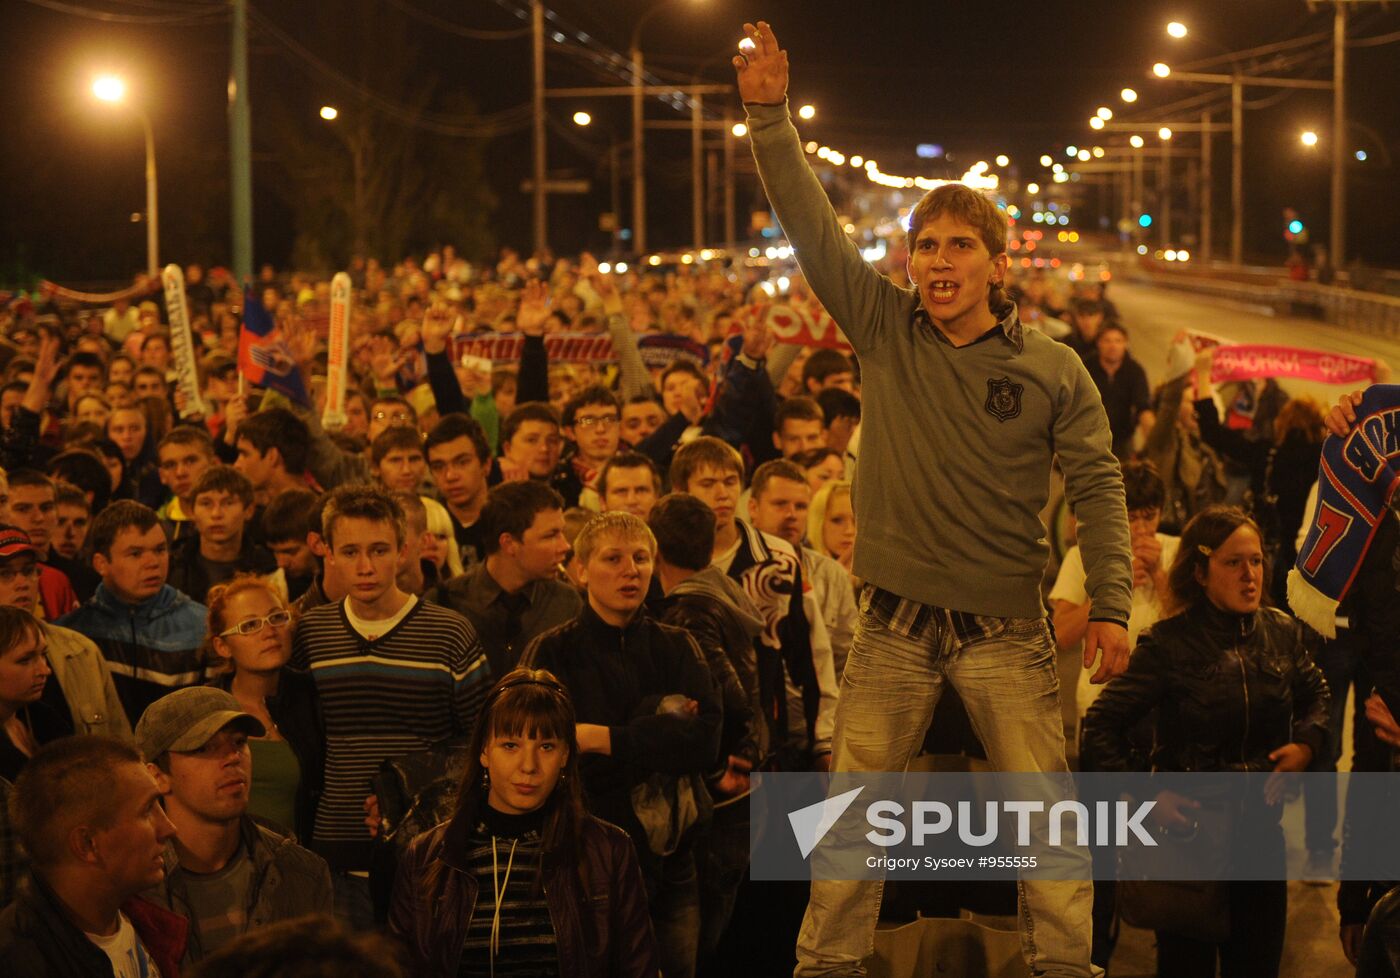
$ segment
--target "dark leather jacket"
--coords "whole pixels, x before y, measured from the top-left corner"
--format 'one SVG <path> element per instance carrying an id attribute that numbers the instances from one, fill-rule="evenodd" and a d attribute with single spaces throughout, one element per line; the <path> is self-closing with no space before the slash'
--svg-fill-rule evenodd
<path id="1" fill-rule="evenodd" d="M 1131 771 L 1128 732 L 1141 716 L 1155 708 L 1158 712 L 1151 762 L 1153 770 L 1180 772 L 1273 770 L 1267 754 L 1291 741 L 1308 745 L 1315 755 L 1320 751 L 1326 725 L 1329 695 L 1325 680 L 1304 646 L 1301 624 L 1280 612 L 1266 608 L 1245 616 L 1225 613 L 1204 600 L 1182 613 L 1157 623 L 1140 638 L 1126 673 L 1111 682 L 1089 710 L 1085 720 L 1084 749 L 1092 754 L 1098 771 Z"/>
<path id="2" fill-rule="evenodd" d="M 108 978 L 115 973 L 105 952 L 91 941 L 65 912 L 58 898 L 39 876 L 27 875 L 20 885 L 14 902 L 0 914 L 0 969 L 4 974 L 32 978 Z M 135 896 L 121 906 L 163 978 L 179 978 L 181 960 L 185 953 L 188 931 L 187 919 Z"/>
<path id="3" fill-rule="evenodd" d="M 647 905 L 647 896 L 631 840 L 620 828 L 587 815 L 581 826 L 580 854 L 591 888 L 585 892 L 574 866 L 546 857 L 542 869 L 543 889 L 556 939 L 560 975 L 572 978 L 653 978 L 659 974 L 658 957 Z M 475 878 L 465 870 L 469 829 L 465 819 L 453 819 L 415 838 L 400 860 L 388 922 L 389 934 L 404 944 L 411 960 L 410 972 L 419 978 L 456 978 L 469 923 L 477 907 L 478 889 Z M 438 876 L 432 893 L 427 893 L 429 877 Z"/>

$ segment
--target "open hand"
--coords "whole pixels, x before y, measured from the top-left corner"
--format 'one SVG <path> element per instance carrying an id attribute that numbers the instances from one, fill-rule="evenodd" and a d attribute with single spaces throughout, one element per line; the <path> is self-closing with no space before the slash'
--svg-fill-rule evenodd
<path id="1" fill-rule="evenodd" d="M 769 23 L 760 20 L 757 24 L 744 23 L 744 31 L 747 39 L 753 42 L 753 48 L 741 43 L 741 53 L 733 58 L 741 100 L 745 103 L 781 104 L 786 98 L 789 73 L 787 51 L 781 50 Z"/>
<path id="2" fill-rule="evenodd" d="M 517 314 L 517 327 L 524 336 L 544 336 L 545 324 L 550 310 L 548 292 L 544 283 L 537 280 L 531 280 L 525 285 Z"/>
<path id="3" fill-rule="evenodd" d="M 446 348 L 448 340 L 452 334 L 454 318 L 450 310 L 446 306 L 436 305 L 425 313 L 421 330 L 421 337 L 425 353 L 430 354 L 442 353 Z"/>

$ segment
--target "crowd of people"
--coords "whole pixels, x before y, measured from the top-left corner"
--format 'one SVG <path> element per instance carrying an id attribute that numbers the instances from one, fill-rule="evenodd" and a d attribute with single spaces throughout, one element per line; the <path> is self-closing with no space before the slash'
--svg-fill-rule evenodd
<path id="1" fill-rule="evenodd" d="M 779 344 L 768 324 L 768 269 L 728 260 L 622 272 L 542 254 L 477 265 L 446 248 L 390 266 L 355 260 L 345 419 L 327 430 L 329 277 L 264 269 L 248 292 L 194 264 L 184 271 L 202 405 L 190 404 L 160 296 L 95 305 L 42 297 L 0 311 L 0 793 L 0 959 L 18 975 L 217 976 L 280 960 L 296 974 L 615 975 L 766 973 L 798 964 L 800 974 L 859 973 L 880 904 L 879 884 L 820 880 L 808 888 L 749 881 L 749 781 L 754 771 L 900 770 L 916 752 L 980 751 L 1003 770 L 1125 770 L 1336 770 L 1346 689 L 1357 689 L 1356 767 L 1387 770 L 1400 729 L 1373 688 L 1395 632 L 1396 518 L 1389 514 L 1335 639 L 1323 640 L 1286 614 L 1284 575 L 1301 545 L 1323 437 L 1348 419 L 1266 381 L 1214 390 L 1209 356 L 1153 392 L 1103 282 L 1075 283 L 1063 302 L 1053 281 L 1005 269 L 1005 217 L 967 188 L 934 190 L 913 213 L 907 257 L 878 276 L 845 246 L 786 118 L 771 32 L 761 24 L 739 74 L 762 177 L 812 283 L 793 273 L 785 304 L 829 309 L 852 347 Z M 1020 886 L 1028 965 L 1047 975 L 1109 967 L 1116 930 L 1113 886 L 1084 880 Z M 1284 939 L 1285 883 L 1229 884 L 1229 934 L 1157 933 L 1160 975 L 1277 974 Z M 239 324 L 254 306 L 268 312 L 307 400 L 247 385 L 249 352 Z M 1337 795 L 1308 794 L 1309 875 L 1336 877 Z M 1362 955 L 1362 925 L 1388 886 L 1345 883 L 1339 895 L 1347 957 Z M 1054 647 L 1084 650 L 1083 682 L 1059 693 Z M 1248 812 L 1252 831 L 1282 843 L 1276 797 Z M 1194 799 L 1158 796 L 1163 828 L 1189 825 Z M 1073 527 L 1045 575 L 1044 521 Z M 1059 696 L 1081 719 L 1067 753 Z M 1052 464 L 1061 493 L 1045 499 Z"/>

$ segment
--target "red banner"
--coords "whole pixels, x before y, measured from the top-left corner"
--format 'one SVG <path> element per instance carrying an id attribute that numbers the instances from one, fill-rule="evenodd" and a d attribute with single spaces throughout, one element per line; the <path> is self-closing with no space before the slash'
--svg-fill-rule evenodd
<path id="1" fill-rule="evenodd" d="M 586 334 L 554 334 L 545 337 L 545 346 L 551 363 L 566 362 L 603 362 L 617 359 L 608 335 Z M 500 361 L 518 361 L 523 347 L 523 337 L 519 334 L 492 334 L 457 336 L 454 347 L 454 359 L 459 362 L 464 354 Z"/>
<path id="2" fill-rule="evenodd" d="M 1221 345 L 1215 347 L 1211 379 L 1216 384 L 1256 378 L 1294 378 L 1338 385 L 1368 383 L 1373 380 L 1376 363 L 1373 359 L 1314 350 L 1268 345 Z"/>

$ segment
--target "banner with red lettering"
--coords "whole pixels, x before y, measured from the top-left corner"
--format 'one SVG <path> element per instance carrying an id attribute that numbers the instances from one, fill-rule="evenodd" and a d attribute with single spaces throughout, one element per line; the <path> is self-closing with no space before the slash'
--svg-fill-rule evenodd
<path id="1" fill-rule="evenodd" d="M 1376 364 L 1375 359 L 1313 350 L 1262 344 L 1220 345 L 1215 348 L 1211 377 L 1212 382 L 1217 384 L 1256 378 L 1291 378 L 1341 385 L 1370 383 L 1374 378 Z"/>
<path id="2" fill-rule="evenodd" d="M 616 359 L 610 336 L 603 334 L 568 334 L 560 333 L 544 337 L 550 363 L 570 362 L 574 363 L 611 361 Z M 459 363 L 464 354 L 497 361 L 518 361 L 522 352 L 524 337 L 519 334 L 487 333 L 455 337 L 454 356 Z"/>
<path id="3" fill-rule="evenodd" d="M 749 307 L 750 315 L 762 315 L 777 342 L 803 346 L 832 348 L 848 353 L 852 352 L 852 347 L 832 317 L 818 302 L 805 302 L 758 304 Z"/>

